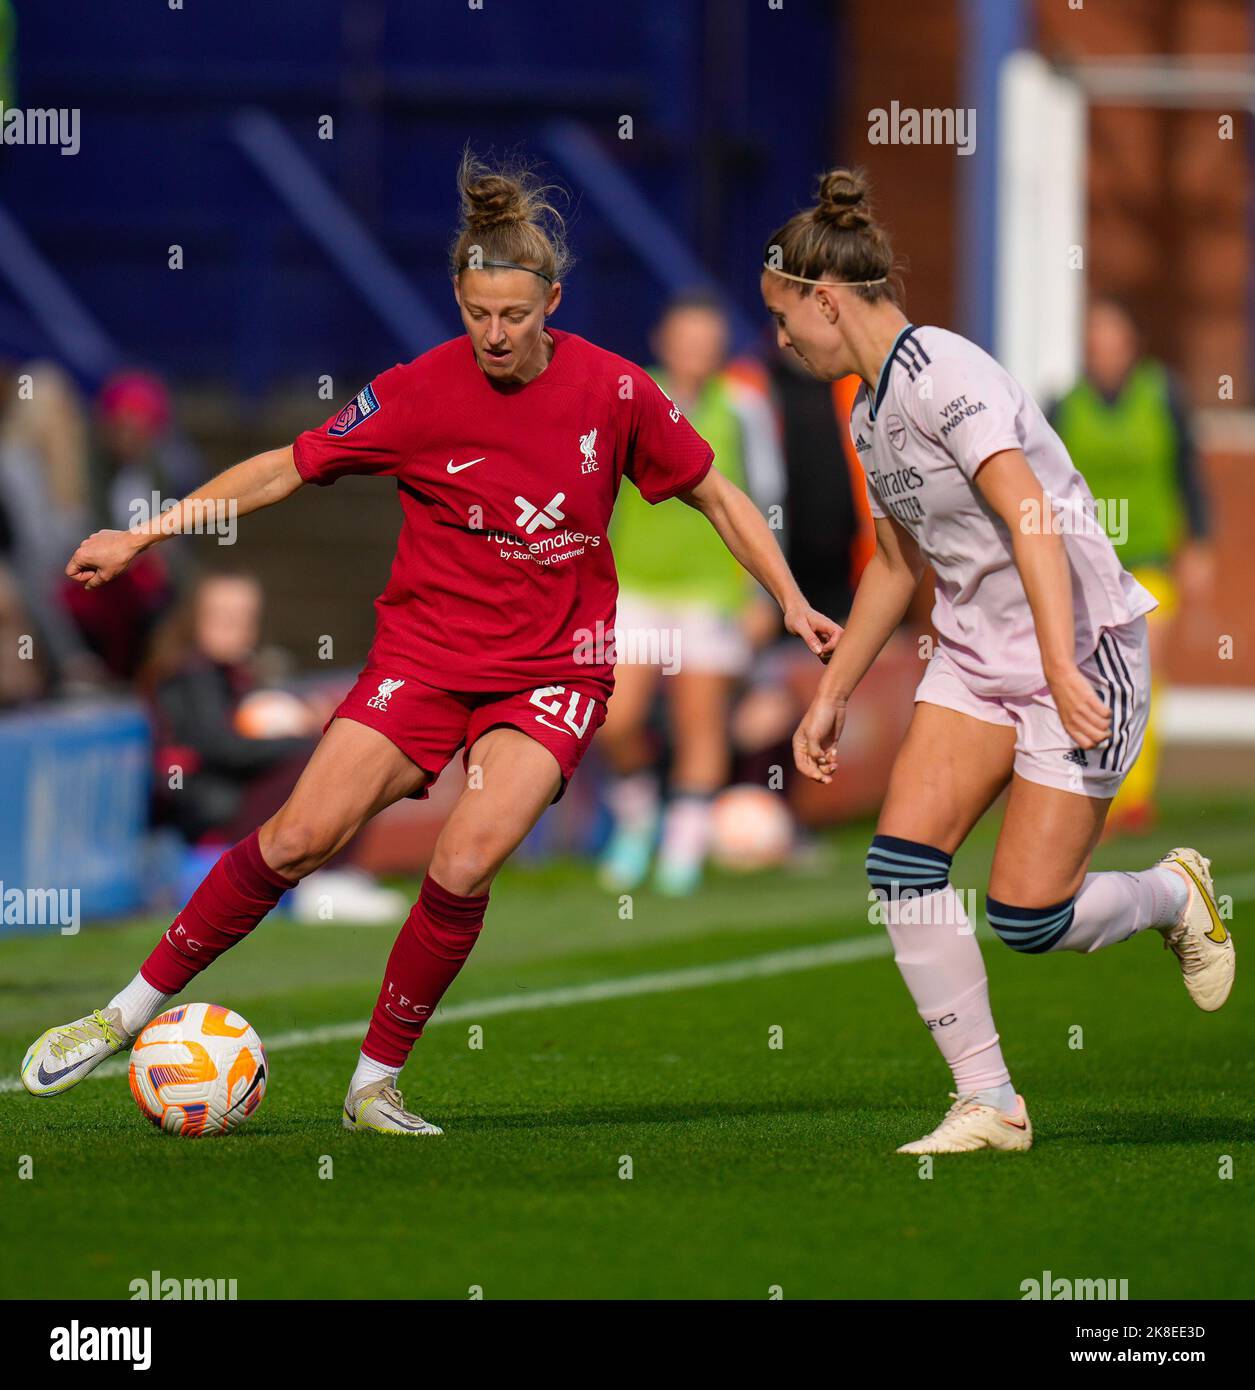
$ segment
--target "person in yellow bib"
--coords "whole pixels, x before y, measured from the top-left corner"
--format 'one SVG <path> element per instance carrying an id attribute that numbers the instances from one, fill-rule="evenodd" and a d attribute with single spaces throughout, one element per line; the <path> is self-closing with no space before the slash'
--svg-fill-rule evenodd
<path id="1" fill-rule="evenodd" d="M 774 619 L 762 622 L 762 594 L 723 546 L 710 547 L 700 525 L 705 519 L 678 500 L 649 507 L 633 489 L 621 491 L 610 528 L 620 585 L 615 630 L 617 661 L 614 690 L 600 737 L 611 775 L 606 795 L 615 827 L 599 866 L 600 881 L 610 891 L 628 891 L 644 880 L 653 862 L 653 887 L 665 894 L 682 897 L 698 887 L 708 849 L 711 800 L 727 782 L 730 770 L 729 707 L 735 685 L 749 668 L 754 644 L 775 631 Z M 742 487 L 768 517 L 783 503 L 784 473 L 775 420 L 765 394 L 727 371 L 730 325 L 719 299 L 697 290 L 675 298 L 666 307 L 653 333 L 654 380 L 714 449 L 715 468 Z M 649 720 L 654 701 L 661 693 L 670 735 L 671 757 L 665 796 Z"/>
<path id="2" fill-rule="evenodd" d="M 1182 390 L 1164 365 L 1143 353 L 1140 328 L 1128 306 L 1111 295 L 1093 299 L 1085 321 L 1085 375 L 1050 411 L 1049 419 L 1097 500 L 1100 518 L 1125 568 L 1160 602 L 1148 618 L 1152 672 L 1161 673 L 1174 614 L 1205 599 L 1214 573 L 1208 506 Z M 1151 715 L 1141 753 L 1115 800 L 1108 821 L 1108 833 L 1140 833 L 1154 825 L 1154 795 L 1159 759 L 1159 679 L 1152 688 Z"/>

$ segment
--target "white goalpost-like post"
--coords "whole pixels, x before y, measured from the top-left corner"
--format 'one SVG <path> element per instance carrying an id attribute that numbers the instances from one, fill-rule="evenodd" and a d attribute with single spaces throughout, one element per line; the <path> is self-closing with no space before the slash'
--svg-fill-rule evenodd
<path id="1" fill-rule="evenodd" d="M 1082 371 L 1082 329 L 1086 290 L 1087 175 L 1088 113 L 1092 104 L 1255 114 L 1255 70 L 1246 58 L 1219 55 L 1205 58 L 1166 56 L 1094 59 L 1057 69 L 1034 51 L 1018 51 L 1005 60 L 1000 76 L 1000 125 L 995 266 L 995 355 L 1043 405 L 1072 386 Z M 1247 689 L 1191 687 L 1164 692 L 1162 733 L 1166 744 L 1255 744 L 1255 693 Z"/>
<path id="2" fill-rule="evenodd" d="M 1000 119 L 997 208 L 995 347 L 997 357 L 1042 401 L 1068 388 L 1079 374 L 1086 279 L 1085 256 L 1089 107 L 1100 104 L 1182 110 L 1237 111 L 1255 116 L 1255 70 L 1247 58 L 1154 56 L 1086 60 L 1059 69 L 1034 51 L 1020 50 L 1004 61 L 999 84 Z"/>
<path id="3" fill-rule="evenodd" d="M 1078 83 L 1058 73 L 1037 53 L 1022 51 L 1009 57 L 1001 72 L 996 267 L 995 356 L 1042 403 L 1074 384 L 1081 365 L 1081 339 L 1085 286 L 1084 248 L 1086 191 L 1087 101 Z"/>

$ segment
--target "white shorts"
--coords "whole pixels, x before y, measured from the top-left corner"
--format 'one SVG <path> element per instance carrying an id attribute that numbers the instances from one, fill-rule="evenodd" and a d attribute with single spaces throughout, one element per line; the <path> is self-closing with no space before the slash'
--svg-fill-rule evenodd
<path id="1" fill-rule="evenodd" d="M 643 664 L 661 667 L 666 673 L 689 672 L 734 677 L 743 675 L 751 664 L 752 650 L 737 615 L 702 603 L 676 603 L 656 600 L 644 595 L 620 591 L 615 624 L 616 664 Z"/>
<path id="2" fill-rule="evenodd" d="M 1079 668 L 1112 711 L 1112 733 L 1097 749 L 1079 750 L 1064 729 L 1048 687 L 1024 696 L 987 696 L 973 692 L 966 683 L 962 671 L 941 648 L 937 650 L 914 694 L 915 701 L 939 705 L 990 723 L 1016 728 L 1014 772 L 1029 781 L 1100 799 L 1112 799 L 1140 753 L 1149 711 L 1150 679 L 1147 626 L 1145 617 L 1102 633 L 1096 650 Z"/>

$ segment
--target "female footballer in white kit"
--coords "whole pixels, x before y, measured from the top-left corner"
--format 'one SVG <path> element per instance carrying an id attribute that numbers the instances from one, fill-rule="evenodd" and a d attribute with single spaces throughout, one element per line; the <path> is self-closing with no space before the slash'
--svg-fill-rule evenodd
<path id="1" fill-rule="evenodd" d="M 795 214 L 767 242 L 760 288 L 779 335 L 819 379 L 862 378 L 850 430 L 866 473 L 878 546 L 860 581 L 849 621 L 793 743 L 798 770 L 825 784 L 832 779 L 848 699 L 906 612 L 925 564 L 935 570 L 937 647 L 916 691 L 914 716 L 894 766 L 867 863 L 904 981 L 954 1076 L 953 1104 L 933 1132 L 897 1151 L 915 1154 L 1030 1148 L 1033 1128 L 1000 1051 L 980 949 L 948 876 L 953 854 L 997 796 L 1010 787 L 985 901 L 989 923 L 1015 950 L 1091 952 L 1154 927 L 1177 957 L 1189 996 L 1205 1011 L 1220 1008 L 1232 988 L 1234 946 L 1217 909 L 1209 863 L 1195 848 L 1175 848 L 1142 872 L 1086 872 L 1112 799 L 1138 754 L 1146 722 L 1150 687 L 1145 616 L 1156 602 L 1122 567 L 1096 518 L 1090 491 L 1034 400 L 993 358 L 955 332 L 910 324 L 899 306 L 891 243 L 872 216 L 862 172 L 836 169 L 821 180 L 818 206 Z"/>

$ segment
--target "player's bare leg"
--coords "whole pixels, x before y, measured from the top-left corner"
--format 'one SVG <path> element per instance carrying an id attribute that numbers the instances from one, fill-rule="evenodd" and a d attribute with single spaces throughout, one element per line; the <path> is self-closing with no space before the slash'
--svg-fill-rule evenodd
<path id="1" fill-rule="evenodd" d="M 989 884 L 990 898 L 1032 906 L 1054 903 L 1078 892 L 1103 828 L 1111 800 L 1086 796 L 1031 782 L 1017 775 L 1012 777 L 1009 797 L 993 860 Z"/>
<path id="2" fill-rule="evenodd" d="M 73 1087 L 105 1059 L 129 1047 L 135 1035 L 211 961 L 249 932 L 271 909 L 286 888 L 327 861 L 379 810 L 422 786 L 427 776 L 380 733 L 352 721 L 338 718 L 322 738 L 287 802 L 262 829 L 224 854 L 131 983 L 101 1009 L 43 1033 L 26 1052 L 21 1074 L 27 1090 L 36 1095 L 58 1094 Z"/>
<path id="3" fill-rule="evenodd" d="M 598 736 L 600 748 L 614 775 L 607 794 L 614 821 L 614 832 L 599 864 L 598 875 L 603 887 L 613 892 L 630 891 L 646 877 L 657 837 L 661 812 L 661 792 L 654 751 L 645 732 L 650 708 L 660 677 L 659 667 L 643 663 L 623 663 L 616 668 L 615 688 L 607 706 L 607 715 Z"/>
<path id="4" fill-rule="evenodd" d="M 325 864 L 379 811 L 422 788 L 429 777 L 380 732 L 343 716 L 330 725 L 285 804 L 259 830 L 259 847 L 268 866 L 295 882 Z"/>
<path id="5" fill-rule="evenodd" d="M 540 744 L 515 728 L 497 727 L 480 736 L 469 752 L 468 781 L 440 835 L 420 898 L 394 946 L 386 968 L 384 985 L 345 1102 L 344 1127 L 411 1137 L 443 1132 L 406 1108 L 396 1084 L 406 1056 L 473 948 L 482 925 L 492 880 L 557 794 L 562 776 L 554 756 Z"/>
<path id="6" fill-rule="evenodd" d="M 1015 736 L 1012 726 L 988 723 L 945 707 L 923 702 L 916 704 L 908 732 L 895 758 L 886 795 L 877 823 L 877 833 L 919 840 L 952 855 L 1011 779 Z"/>
<path id="7" fill-rule="evenodd" d="M 469 752 L 469 771 L 480 770 L 477 778 L 470 777 L 437 841 L 429 871 L 447 890 L 464 896 L 487 892 L 498 871 L 538 821 L 559 791 L 561 775 L 555 759 L 544 746 L 516 728 L 502 726 L 489 731 L 478 739 Z"/>

